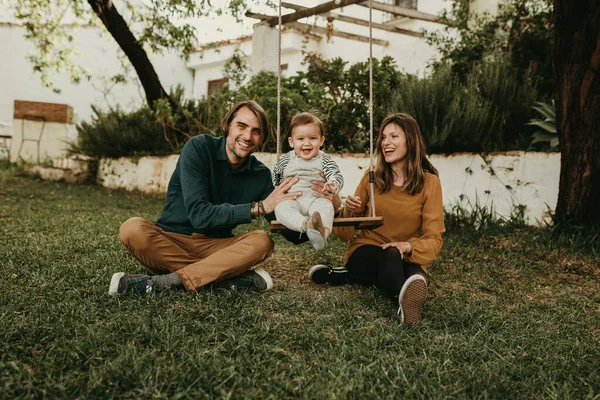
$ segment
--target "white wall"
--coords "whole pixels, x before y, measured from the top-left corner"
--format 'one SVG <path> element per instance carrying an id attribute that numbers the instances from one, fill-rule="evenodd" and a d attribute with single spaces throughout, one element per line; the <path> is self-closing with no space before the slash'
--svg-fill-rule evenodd
<path id="1" fill-rule="evenodd" d="M 12 129 L 12 144 L 10 150 L 10 162 L 16 162 L 20 159 L 32 163 L 44 162 L 50 159 L 54 159 L 65 156 L 70 142 L 75 141 L 77 133 L 74 125 L 65 123 L 45 122 L 47 123 L 28 120 L 14 119 Z"/>
<path id="2" fill-rule="evenodd" d="M 120 51 L 115 41 L 102 33 L 99 28 L 89 27 L 76 28 L 75 44 L 80 52 L 77 60 L 83 66 L 89 69 L 94 77 L 91 82 L 83 82 L 78 85 L 71 83 L 68 74 L 53 75 L 53 82 L 62 92 L 57 94 L 42 85 L 40 77 L 33 72 L 31 64 L 27 61 L 27 54 L 33 50 L 33 46 L 24 36 L 25 30 L 22 26 L 0 23 L 0 54 L 5 55 L 0 67 L 0 124 L 12 126 L 14 100 L 22 100 L 68 104 L 73 107 L 75 123 L 89 119 L 91 114 L 91 104 L 97 104 L 106 109 L 107 103 L 113 106 L 120 105 L 125 108 L 137 107 L 143 102 L 144 94 L 136 75 L 132 73 L 133 82 L 126 85 L 116 85 L 105 98 L 103 93 L 111 84 L 106 80 L 120 71 L 120 62 L 117 56 Z M 193 73 L 186 67 L 184 62 L 178 54 L 151 56 L 152 62 L 166 90 L 180 82 L 191 96 Z"/>
<path id="3" fill-rule="evenodd" d="M 476 154 L 465 153 L 447 156 L 441 155 L 434 155 L 429 158 L 439 172 L 443 192 L 444 206 L 448 210 L 457 205 L 470 210 L 482 207 L 492 208 L 497 214 L 508 218 L 520 206 L 525 207 L 525 216 L 527 224 L 536 225 L 549 220 L 549 212 L 555 209 L 558 196 L 558 187 L 560 167 L 560 153 L 541 153 L 511 152 L 491 155 L 485 159 Z M 102 159 L 99 165 L 97 178 L 99 183 L 105 187 L 152 192 L 165 193 L 171 175 L 175 168 L 178 156 L 172 155 L 164 157 L 144 157 L 134 162 L 128 158 L 112 159 Z M 331 154 L 332 158 L 337 162 L 344 176 L 345 184 L 341 192 L 342 198 L 352 194 L 369 166 L 369 160 L 366 156 L 347 154 L 343 155 Z M 256 157 L 272 169 L 277 155 L 270 153 L 256 153 Z"/>

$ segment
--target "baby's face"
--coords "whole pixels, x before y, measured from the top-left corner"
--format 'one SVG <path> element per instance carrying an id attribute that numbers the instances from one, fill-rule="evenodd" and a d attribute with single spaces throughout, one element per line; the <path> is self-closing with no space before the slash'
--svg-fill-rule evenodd
<path id="1" fill-rule="evenodd" d="M 311 124 L 301 125 L 294 128 L 290 137 L 288 138 L 290 146 L 294 149 L 295 154 L 305 160 L 309 160 L 316 156 L 325 139 L 321 134 L 319 127 L 315 124 Z"/>

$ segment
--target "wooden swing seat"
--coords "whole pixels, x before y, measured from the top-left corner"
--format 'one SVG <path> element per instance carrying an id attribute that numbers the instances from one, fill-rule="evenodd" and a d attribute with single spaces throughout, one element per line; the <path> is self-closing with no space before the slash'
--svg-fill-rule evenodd
<path id="1" fill-rule="evenodd" d="M 356 217 L 352 218 L 336 218 L 332 221 L 334 226 L 354 226 L 356 230 L 363 229 L 373 229 L 383 225 L 383 217 Z M 278 233 L 284 231 L 289 231 L 289 229 L 279 222 L 274 220 L 270 224 L 270 231 Z"/>

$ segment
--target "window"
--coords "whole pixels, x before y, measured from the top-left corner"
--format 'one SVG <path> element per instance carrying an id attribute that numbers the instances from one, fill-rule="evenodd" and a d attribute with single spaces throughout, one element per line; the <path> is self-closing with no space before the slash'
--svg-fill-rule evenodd
<path id="1" fill-rule="evenodd" d="M 418 0 L 394 0 L 394 5 L 405 8 L 413 9 L 417 9 L 417 4 Z"/>
<path id="2" fill-rule="evenodd" d="M 380 0 L 380 2 L 387 4 L 404 8 L 417 10 L 418 0 Z M 393 14 L 389 13 L 384 13 L 382 20 L 383 24 L 384 23 L 397 19 L 398 17 Z"/>
<path id="3" fill-rule="evenodd" d="M 212 80 L 208 81 L 208 88 L 207 93 L 209 96 L 214 95 L 220 92 L 225 84 L 227 83 L 227 78 L 220 78 L 222 79 Z"/>
<path id="4" fill-rule="evenodd" d="M 282 77 L 287 78 L 289 74 L 288 73 L 288 64 L 286 63 L 281 65 L 281 73 Z"/>

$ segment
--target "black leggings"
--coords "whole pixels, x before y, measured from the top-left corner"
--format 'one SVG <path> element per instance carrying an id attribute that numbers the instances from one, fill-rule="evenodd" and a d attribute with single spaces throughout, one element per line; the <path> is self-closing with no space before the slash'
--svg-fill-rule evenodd
<path id="1" fill-rule="evenodd" d="M 370 245 L 364 245 L 354 251 L 345 266 L 348 272 L 339 274 L 336 273 L 332 274 L 331 283 L 335 285 L 346 284 L 357 284 L 365 286 L 375 286 L 391 298 L 395 300 L 399 294 L 403 285 L 409 277 L 415 274 L 422 274 L 427 281 L 427 275 L 419 265 L 405 261 L 401 258 L 400 253 L 397 248 L 391 247 L 384 250 L 380 246 Z"/>

